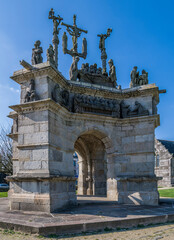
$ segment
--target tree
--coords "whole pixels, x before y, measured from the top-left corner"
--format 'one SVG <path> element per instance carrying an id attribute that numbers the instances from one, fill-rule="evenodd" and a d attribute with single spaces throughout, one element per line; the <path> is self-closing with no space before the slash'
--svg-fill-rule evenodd
<path id="1" fill-rule="evenodd" d="M 1 127 L 0 134 L 0 172 L 3 172 L 7 174 L 8 175 L 12 175 L 13 171 L 12 156 L 12 139 L 11 139 L 6 135 L 9 133 L 8 129 Z"/>

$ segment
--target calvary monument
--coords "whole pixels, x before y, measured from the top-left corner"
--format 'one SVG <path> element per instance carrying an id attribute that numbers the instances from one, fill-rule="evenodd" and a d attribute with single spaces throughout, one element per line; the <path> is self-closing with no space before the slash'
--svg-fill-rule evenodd
<path id="1" fill-rule="evenodd" d="M 15 72 L 11 78 L 21 86 L 21 93 L 20 104 L 9 106 L 13 110 L 8 116 L 13 119 L 13 126 L 12 131 L 9 135 L 13 140 L 13 175 L 7 178 L 10 183 L 9 197 L 11 210 L 26 210 L 52 212 L 76 203 L 77 199 L 75 185 L 76 179 L 74 175 L 73 154 L 76 150 L 79 161 L 78 194 L 83 195 L 107 196 L 108 199 L 124 204 L 158 205 L 157 177 L 154 172 L 154 132 L 159 123 L 159 116 L 157 112 L 157 105 L 159 101 L 159 93 L 161 92 L 155 84 L 149 84 L 148 74 L 144 69 L 140 75 L 136 66 L 131 71 L 130 88 L 124 89 L 117 82 L 115 62 L 113 59 L 108 60 L 105 44 L 112 35 L 112 29 L 108 28 L 105 33 L 97 35 L 99 42 L 99 54 L 101 54 L 101 66 L 97 66 L 96 62 L 91 63 L 85 62 L 79 67 L 79 58 L 87 58 L 87 42 L 86 38 L 87 30 L 78 27 L 76 15 L 74 15 L 72 25 L 64 22 L 63 18 L 55 15 L 54 10 L 50 9 L 49 18 L 53 25 L 53 39 L 46 52 L 47 61 L 43 63 L 41 41 L 36 41 L 32 50 L 31 64 L 24 60 L 20 61 L 22 69 Z M 60 46 L 59 32 L 64 29 L 61 45 L 64 53 L 72 57 L 68 80 L 58 70 L 59 57 L 58 50 Z M 78 47 L 78 39 L 83 35 L 82 48 Z M 72 46 L 68 48 L 68 37 L 72 37 Z"/>

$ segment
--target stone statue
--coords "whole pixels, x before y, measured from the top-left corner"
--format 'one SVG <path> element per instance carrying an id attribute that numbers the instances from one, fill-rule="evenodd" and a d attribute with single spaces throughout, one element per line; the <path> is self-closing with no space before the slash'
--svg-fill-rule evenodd
<path id="1" fill-rule="evenodd" d="M 85 59 L 86 59 L 87 53 L 87 43 L 86 38 L 83 38 L 82 47 L 82 53 Z"/>
<path id="2" fill-rule="evenodd" d="M 91 74 L 95 73 L 94 66 L 92 65 L 90 65 L 89 71 Z"/>
<path id="3" fill-rule="evenodd" d="M 81 70 L 83 74 L 85 71 L 85 65 L 84 62 L 81 66 Z"/>
<path id="4" fill-rule="evenodd" d="M 82 32 L 85 33 L 87 33 L 87 31 L 77 27 L 76 22 L 76 15 L 74 15 L 73 18 L 73 25 L 66 24 L 62 22 L 61 25 L 66 26 L 66 28 L 68 32 L 72 37 L 72 40 L 73 46 L 71 50 L 68 50 L 67 47 L 65 51 L 64 45 L 65 46 L 66 46 L 67 38 L 67 36 L 65 35 L 63 35 L 63 50 L 64 54 L 68 54 L 72 56 L 73 57 L 77 56 L 86 59 L 87 53 L 87 43 L 86 38 L 83 39 L 82 48 L 82 53 L 78 53 L 78 46 L 77 41 L 78 37 L 80 37 Z"/>
<path id="5" fill-rule="evenodd" d="M 139 76 L 139 80 L 138 84 L 140 85 L 144 85 L 148 84 L 148 74 L 143 68 L 142 73 L 143 74 Z"/>
<path id="6" fill-rule="evenodd" d="M 78 68 L 77 63 L 78 65 L 79 57 L 77 56 L 73 58 L 73 63 L 71 65 L 69 73 L 70 77 L 70 80 L 73 81 L 77 81 L 78 73 Z"/>
<path id="7" fill-rule="evenodd" d="M 89 63 L 86 63 L 85 66 L 84 73 L 89 73 Z"/>
<path id="8" fill-rule="evenodd" d="M 35 48 L 32 49 L 32 61 L 31 59 L 32 65 L 35 65 L 43 62 L 43 59 L 41 53 L 42 55 L 43 51 L 42 47 L 40 47 L 41 42 L 38 40 L 37 40 L 34 45 Z"/>
<path id="9" fill-rule="evenodd" d="M 121 118 L 125 118 L 128 117 L 128 113 L 130 108 L 130 105 L 125 104 L 125 103 L 123 100 L 120 105 L 121 109 Z"/>
<path id="10" fill-rule="evenodd" d="M 62 37 L 62 41 L 63 53 L 66 54 L 67 52 L 67 36 L 65 31 Z"/>
<path id="11" fill-rule="evenodd" d="M 50 43 L 48 50 L 47 48 L 47 61 L 54 65 L 55 64 L 54 57 L 54 52 L 53 47 Z"/>
<path id="12" fill-rule="evenodd" d="M 102 68 L 99 67 L 98 69 L 97 67 L 96 74 L 102 74 Z"/>
<path id="13" fill-rule="evenodd" d="M 100 51 L 101 49 L 101 56 L 102 64 L 102 68 L 103 70 L 102 71 L 104 75 L 106 72 L 106 61 L 107 57 L 105 45 L 105 41 L 110 35 L 112 31 L 112 30 L 113 29 L 109 28 L 108 27 L 107 32 L 106 34 L 99 34 L 96 36 L 100 37 L 99 46 Z"/>
<path id="14" fill-rule="evenodd" d="M 59 84 L 56 84 L 53 89 L 52 94 L 52 98 L 55 102 L 59 102 L 60 100 L 60 88 Z"/>
<path id="15" fill-rule="evenodd" d="M 131 79 L 130 88 L 135 87 L 138 85 L 139 77 L 139 72 L 137 72 L 137 66 L 134 66 L 132 71 L 131 72 Z"/>
<path id="16" fill-rule="evenodd" d="M 135 104 L 134 109 L 129 112 L 129 116 L 134 116 L 137 115 L 135 116 L 144 115 L 149 115 L 149 111 L 144 108 L 138 101 L 135 101 Z"/>
<path id="17" fill-rule="evenodd" d="M 95 74 L 97 71 L 97 65 L 96 63 L 93 65 L 94 71 Z"/>
<path id="18" fill-rule="evenodd" d="M 60 94 L 61 96 L 61 104 L 62 104 L 67 107 L 68 107 L 69 101 L 69 92 L 66 90 L 62 90 Z"/>
<path id="19" fill-rule="evenodd" d="M 29 88 L 27 88 L 27 91 L 25 97 L 24 102 L 29 102 L 38 100 L 38 96 L 36 94 L 35 87 L 35 83 L 34 79 L 31 79 L 30 81 Z"/>
<path id="20" fill-rule="evenodd" d="M 108 62 L 110 68 L 109 73 L 109 78 L 111 79 L 111 83 L 112 82 L 114 87 L 115 87 L 116 89 L 117 85 L 116 70 L 114 64 L 113 65 L 113 61 L 111 58 Z"/>
<path id="21" fill-rule="evenodd" d="M 53 8 L 51 8 L 51 10 L 49 12 L 48 18 L 52 20 L 53 20 L 53 39 L 52 39 L 54 54 L 54 63 L 57 69 L 58 67 L 58 48 L 59 40 L 58 36 L 60 28 L 58 28 L 58 27 L 60 23 L 63 19 L 64 18 L 61 18 L 58 14 L 57 18 L 54 14 Z"/>

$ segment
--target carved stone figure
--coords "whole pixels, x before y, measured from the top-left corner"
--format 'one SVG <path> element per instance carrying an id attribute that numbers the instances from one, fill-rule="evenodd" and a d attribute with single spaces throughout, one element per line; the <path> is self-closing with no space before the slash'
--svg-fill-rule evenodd
<path id="1" fill-rule="evenodd" d="M 77 81 L 78 73 L 78 66 L 77 66 L 79 59 L 78 55 L 77 57 L 74 57 L 73 59 L 73 63 L 71 65 L 69 73 L 70 77 L 70 80 L 73 81 Z"/>
<path id="2" fill-rule="evenodd" d="M 32 61 L 31 59 L 32 65 L 35 65 L 43 62 L 43 59 L 41 53 L 42 55 L 43 51 L 42 47 L 40 47 L 41 42 L 38 40 L 37 40 L 34 45 L 35 48 L 32 49 Z"/>
<path id="3" fill-rule="evenodd" d="M 120 105 L 118 101 L 116 100 L 106 99 L 98 97 L 89 96 L 89 95 L 76 94 L 74 97 L 74 112 L 82 113 L 85 112 L 89 112 L 97 114 L 100 113 L 98 114 L 111 115 L 109 116 L 120 118 Z"/>
<path id="4" fill-rule="evenodd" d="M 60 28 L 58 28 L 58 27 L 60 23 L 60 22 L 64 19 L 59 16 L 58 14 L 57 18 L 54 14 L 53 8 L 50 9 L 52 10 L 50 10 L 48 18 L 53 20 L 53 39 L 52 39 L 54 54 L 54 60 L 56 68 L 58 68 L 58 48 L 59 40 L 58 36 Z"/>
<path id="5" fill-rule="evenodd" d="M 109 37 L 112 31 L 112 30 L 113 29 L 109 28 L 108 27 L 107 32 L 106 34 L 99 34 L 96 36 L 100 37 L 99 46 L 100 51 L 101 49 L 101 53 L 102 67 L 102 73 L 105 74 L 106 72 L 106 61 L 107 57 L 105 45 L 105 41 L 107 38 L 108 37 Z"/>
<path id="6" fill-rule="evenodd" d="M 109 72 L 109 78 L 111 79 L 111 83 L 112 82 L 114 87 L 117 87 L 117 83 L 116 72 L 115 65 L 114 67 L 113 60 L 111 59 L 108 61 L 110 69 Z"/>
<path id="7" fill-rule="evenodd" d="M 124 118 L 128 117 L 128 113 L 130 108 L 130 105 L 125 104 L 125 103 L 123 100 L 120 105 L 121 109 L 121 117 Z"/>
<path id="8" fill-rule="evenodd" d="M 139 78 L 139 72 L 137 72 L 137 66 L 134 66 L 132 71 L 131 72 L 131 79 L 130 88 L 137 86 Z"/>
<path id="9" fill-rule="evenodd" d="M 54 101 L 59 102 L 60 100 L 60 88 L 59 84 L 56 84 L 53 89 L 52 94 L 52 98 Z"/>
<path id="10" fill-rule="evenodd" d="M 99 67 L 96 72 L 96 74 L 102 74 L 102 69 L 103 68 Z"/>
<path id="11" fill-rule="evenodd" d="M 67 36 L 65 31 L 62 37 L 62 45 L 64 54 L 68 53 L 67 52 Z"/>
<path id="12" fill-rule="evenodd" d="M 85 70 L 85 66 L 84 62 L 81 66 L 81 70 L 84 74 Z"/>
<path id="13" fill-rule="evenodd" d="M 55 64 L 54 57 L 54 52 L 53 47 L 50 43 L 48 50 L 47 48 L 47 61 L 48 61 L 54 65 Z"/>
<path id="14" fill-rule="evenodd" d="M 148 84 L 148 74 L 143 68 L 142 72 L 142 75 L 139 75 L 139 72 L 137 72 L 137 67 L 135 66 L 131 72 L 131 80 L 130 87 L 134 87 Z"/>
<path id="15" fill-rule="evenodd" d="M 143 68 L 142 73 L 143 74 L 139 76 L 139 80 L 138 85 L 144 85 L 148 84 L 148 74 Z"/>
<path id="16" fill-rule="evenodd" d="M 68 107 L 69 101 L 69 92 L 66 90 L 62 90 L 61 93 L 61 104 L 62 104 L 67 107 Z"/>
<path id="17" fill-rule="evenodd" d="M 29 102 L 38 100 L 38 96 L 36 94 L 35 87 L 35 83 L 34 79 L 31 79 L 30 81 L 29 88 L 27 88 L 27 91 L 25 97 L 24 102 Z"/>
<path id="18" fill-rule="evenodd" d="M 87 55 L 87 43 L 86 38 L 83 38 L 82 47 L 82 53 L 84 57 L 85 59 Z"/>
<path id="19" fill-rule="evenodd" d="M 135 101 L 135 106 L 133 110 L 129 112 L 129 116 L 134 116 L 137 115 L 135 116 L 144 115 L 149 115 L 149 111 L 144 108 L 138 101 Z"/>
<path id="20" fill-rule="evenodd" d="M 74 15 L 73 18 L 73 25 L 66 24 L 62 22 L 61 25 L 66 26 L 66 28 L 68 32 L 72 37 L 72 40 L 73 46 L 71 50 L 66 49 L 64 53 L 64 54 L 68 54 L 72 56 L 74 58 L 76 56 L 81 57 L 85 59 L 87 55 L 87 42 L 85 38 L 83 39 L 82 48 L 82 53 L 78 53 L 78 46 L 77 41 L 78 37 L 80 37 L 82 32 L 85 33 L 87 33 L 87 31 L 82 29 L 78 28 L 76 24 L 76 15 Z M 63 44 L 63 49 L 65 44 L 66 46 L 66 37 L 64 34 L 63 39 L 64 43 Z"/>
<path id="21" fill-rule="evenodd" d="M 92 65 L 90 65 L 89 71 L 91 74 L 95 73 L 94 66 Z"/>

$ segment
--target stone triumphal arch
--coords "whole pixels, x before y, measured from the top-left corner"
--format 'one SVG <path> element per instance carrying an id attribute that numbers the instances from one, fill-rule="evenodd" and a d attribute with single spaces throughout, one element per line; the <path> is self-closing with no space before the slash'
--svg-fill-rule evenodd
<path id="1" fill-rule="evenodd" d="M 14 120 L 12 130 L 9 135 L 13 140 L 13 175 L 8 178 L 10 185 L 9 197 L 11 210 L 29 210 L 51 212 L 61 209 L 71 204 L 76 204 L 76 195 L 74 171 L 72 157 L 75 150 L 78 154 L 79 160 L 79 168 L 78 191 L 79 195 L 106 195 L 108 199 L 116 200 L 118 203 L 158 205 L 157 178 L 154 173 L 154 132 L 159 123 L 159 116 L 157 112 L 157 105 L 159 101 L 159 88 L 154 84 L 148 84 L 148 73 L 144 69 L 141 76 L 137 70 L 137 66 L 132 69 L 130 88 L 124 89 L 117 85 L 116 71 L 113 60 L 109 60 L 109 73 L 107 70 L 105 41 L 110 35 L 112 30 L 108 29 L 107 33 L 98 35 L 100 39 L 99 47 L 101 52 L 102 67 L 97 68 L 97 64 L 91 65 L 84 63 L 79 71 L 78 66 L 79 57 L 86 58 L 87 52 L 86 39 L 83 39 L 82 53 L 78 53 L 77 42 L 79 35 L 88 32 L 77 27 L 75 15 L 73 27 L 62 22 L 67 28 L 68 33 L 72 34 L 75 28 L 72 50 L 67 50 L 67 36 L 65 31 L 62 38 L 63 52 L 73 57 L 73 62 L 70 68 L 70 80 L 65 79 L 58 69 L 58 37 L 59 31 L 55 31 L 62 20 L 60 16 L 56 17 L 52 8 L 48 16 L 54 23 L 53 40 L 53 47 L 50 43 L 47 53 L 47 61 L 43 63 L 42 52 L 43 52 L 40 41 L 36 41 L 35 46 L 32 51 L 32 65 L 22 59 L 20 63 L 24 68 L 15 72 L 11 78 L 21 86 L 21 95 L 20 104 L 9 106 L 13 110 L 8 116 Z"/>

